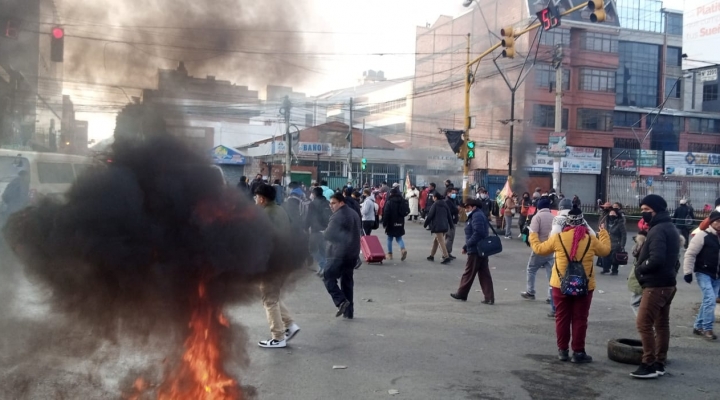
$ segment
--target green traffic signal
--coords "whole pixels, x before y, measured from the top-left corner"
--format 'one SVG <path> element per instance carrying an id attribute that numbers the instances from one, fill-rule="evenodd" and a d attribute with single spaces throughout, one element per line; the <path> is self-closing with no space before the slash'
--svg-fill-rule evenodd
<path id="1" fill-rule="evenodd" d="M 361 167 L 362 170 L 365 170 L 366 168 L 366 164 L 362 164 Z"/>
<path id="2" fill-rule="evenodd" d="M 475 153 L 474 150 L 468 150 L 467 156 L 468 154 L 468 159 L 473 159 L 475 157 Z"/>
<path id="3" fill-rule="evenodd" d="M 362 164 L 366 164 L 367 162 L 368 161 L 364 158 L 362 158 L 361 161 Z"/>
<path id="4" fill-rule="evenodd" d="M 475 142 L 473 141 L 468 141 L 467 144 L 467 148 L 470 149 L 474 149 L 475 147 Z"/>

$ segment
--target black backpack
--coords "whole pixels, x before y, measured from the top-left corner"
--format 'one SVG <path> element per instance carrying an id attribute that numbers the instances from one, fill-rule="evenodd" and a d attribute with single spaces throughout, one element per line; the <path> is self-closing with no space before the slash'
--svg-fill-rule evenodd
<path id="1" fill-rule="evenodd" d="M 591 239 L 589 236 L 588 241 L 585 251 L 579 261 L 571 260 L 564 245 L 561 240 L 561 246 L 562 246 L 568 261 L 567 269 L 564 276 L 560 277 L 560 273 L 557 264 L 557 259 L 555 265 L 557 273 L 560 278 L 561 282 L 560 290 L 563 295 L 570 296 L 587 296 L 589 289 L 589 278 L 592 277 L 592 268 L 589 277 L 586 274 L 582 261 L 589 250 Z"/>

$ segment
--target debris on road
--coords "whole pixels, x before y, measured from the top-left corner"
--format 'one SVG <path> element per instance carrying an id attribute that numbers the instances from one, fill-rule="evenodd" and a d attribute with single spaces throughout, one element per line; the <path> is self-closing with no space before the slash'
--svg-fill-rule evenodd
<path id="1" fill-rule="evenodd" d="M 339 365 L 335 365 L 334 364 L 333 369 L 347 369 L 347 366 Z"/>
<path id="2" fill-rule="evenodd" d="M 395 389 L 390 389 L 389 391 L 388 389 L 388 394 L 393 395 L 399 394 L 399 391 Z"/>

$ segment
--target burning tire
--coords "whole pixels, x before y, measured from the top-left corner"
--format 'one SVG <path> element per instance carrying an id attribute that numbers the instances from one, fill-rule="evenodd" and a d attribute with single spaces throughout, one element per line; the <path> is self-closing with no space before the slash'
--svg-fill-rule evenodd
<path id="1" fill-rule="evenodd" d="M 607 350 L 608 357 L 609 359 L 620 363 L 637 365 L 641 364 L 643 355 L 642 342 L 636 339 L 630 339 L 622 338 L 620 339 L 613 339 L 608 341 Z"/>

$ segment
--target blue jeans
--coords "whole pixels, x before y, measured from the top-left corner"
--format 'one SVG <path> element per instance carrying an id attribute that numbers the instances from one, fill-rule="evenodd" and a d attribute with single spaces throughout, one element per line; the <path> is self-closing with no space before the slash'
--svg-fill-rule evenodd
<path id="1" fill-rule="evenodd" d="M 552 274 L 552 270 L 554 263 L 554 255 L 546 256 L 540 256 L 532 252 L 527 267 L 527 293 L 530 294 L 535 295 L 535 282 L 537 273 L 540 268 L 545 268 L 548 286 L 548 296 L 550 299 L 551 310 L 555 313 L 555 308 L 551 288 L 549 284 Z"/>
<path id="2" fill-rule="evenodd" d="M 714 279 L 708 275 L 701 273 L 695 273 L 697 282 L 702 294 L 702 301 L 694 327 L 696 329 L 709 330 L 713 330 L 713 325 L 715 320 L 714 311 L 715 313 L 716 300 L 720 287 L 720 279 Z"/>
<path id="3" fill-rule="evenodd" d="M 401 250 L 405 249 L 405 245 L 402 236 L 398 237 L 387 236 L 387 243 L 388 253 L 392 255 L 392 247 L 393 239 L 395 239 L 400 247 Z"/>

